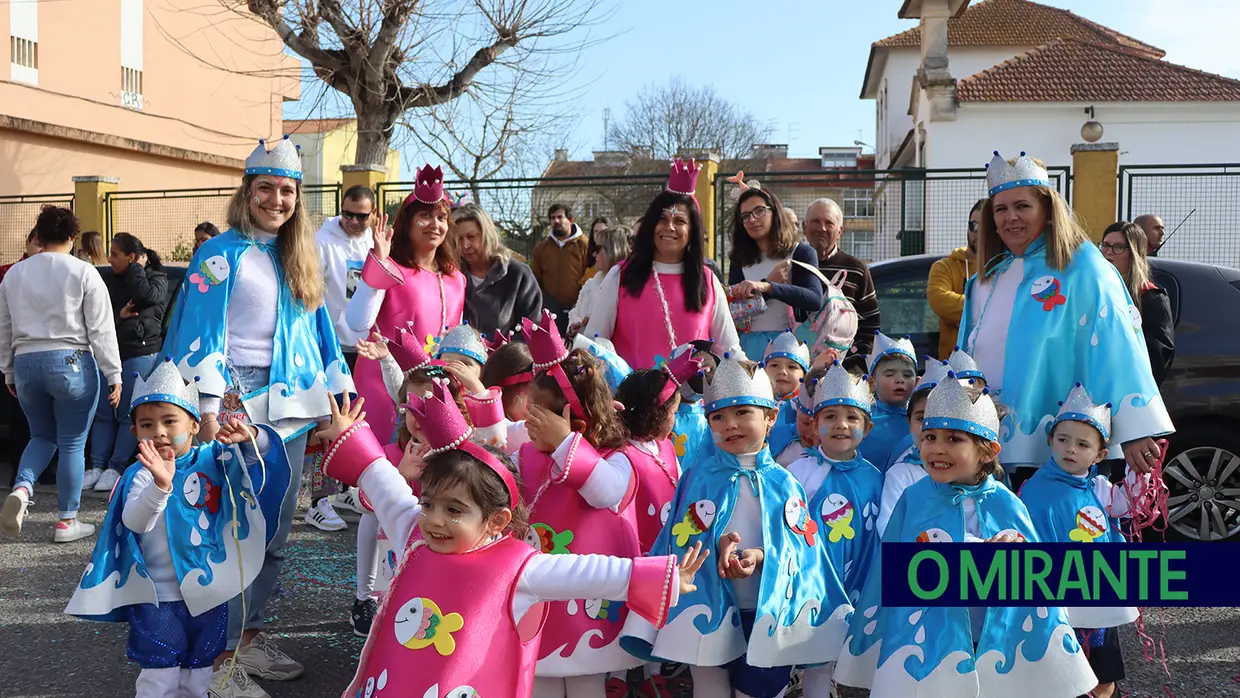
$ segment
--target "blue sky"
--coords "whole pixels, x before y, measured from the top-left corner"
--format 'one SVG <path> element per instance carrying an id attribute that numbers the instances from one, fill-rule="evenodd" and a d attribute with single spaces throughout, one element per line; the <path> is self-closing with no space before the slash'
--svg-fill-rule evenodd
<path id="1" fill-rule="evenodd" d="M 609 107 L 614 118 L 623 113 L 625 101 L 648 85 L 678 74 L 691 84 L 712 84 L 719 94 L 773 125 L 772 142 L 789 143 L 791 156 L 816 157 L 818 147 L 849 145 L 856 139 L 872 144 L 875 126 L 874 102 L 858 98 L 871 42 L 916 25 L 896 17 L 901 0 L 616 0 L 616 14 L 602 31 L 615 34 L 615 38 L 585 51 L 575 83 L 582 89 L 576 107 L 581 119 L 577 129 L 564 137 L 575 159 L 589 159 L 591 150 L 603 149 L 603 111 Z M 1240 79 L 1240 52 L 1234 49 L 1234 28 L 1240 25 L 1240 4 L 1229 0 L 1043 0 L 1166 50 L 1168 61 Z M 420 153 L 404 152 L 403 170 L 423 159 Z M 296 117 L 303 105 L 290 104 L 285 113 Z"/>

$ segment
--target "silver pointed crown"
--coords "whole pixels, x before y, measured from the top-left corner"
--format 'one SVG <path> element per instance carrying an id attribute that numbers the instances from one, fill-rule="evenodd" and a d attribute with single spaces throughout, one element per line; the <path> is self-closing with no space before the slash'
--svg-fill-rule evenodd
<path id="1" fill-rule="evenodd" d="M 488 354 L 486 346 L 478 332 L 467 322 L 450 330 L 440 339 L 435 356 L 436 359 L 441 359 L 444 354 L 458 354 L 475 360 L 484 365 Z"/>
<path id="2" fill-rule="evenodd" d="M 987 176 L 988 196 L 992 197 L 999 192 L 1018 187 L 1029 186 L 1050 186 L 1049 176 L 1047 170 L 1035 162 L 1023 150 L 1013 164 L 1009 164 L 996 149 L 992 160 L 987 166 Z"/>
<path id="3" fill-rule="evenodd" d="M 768 343 L 763 359 L 764 363 L 776 358 L 783 358 L 791 360 L 800 365 L 804 371 L 808 371 L 811 359 L 808 347 L 798 339 L 791 329 L 781 333 Z"/>
<path id="4" fill-rule="evenodd" d="M 1100 405 L 1093 403 L 1087 392 L 1081 383 L 1076 383 L 1064 401 L 1060 402 L 1061 408 L 1048 429 L 1049 434 L 1058 423 L 1065 421 L 1079 421 L 1091 425 L 1101 433 L 1104 443 L 1110 441 L 1111 413 L 1111 403 Z"/>
<path id="5" fill-rule="evenodd" d="M 922 429 L 947 429 L 967 432 L 992 441 L 997 441 L 1000 423 L 996 407 L 989 393 L 989 389 L 984 389 L 975 402 L 972 400 L 953 372 L 948 372 L 947 377 L 934 387 L 927 398 Z"/>
<path id="6" fill-rule="evenodd" d="M 843 405 L 856 407 L 870 414 L 873 397 L 868 380 L 858 380 L 842 366 L 840 362 L 836 360 L 814 389 L 815 414 L 828 406 Z"/>
<path id="7" fill-rule="evenodd" d="M 814 380 L 808 381 L 803 378 L 797 397 L 797 407 L 800 412 L 812 417 L 815 413 L 814 408 L 814 397 L 816 390 L 818 380 Z"/>
<path id="8" fill-rule="evenodd" d="M 752 376 L 738 361 L 726 353 L 719 365 L 706 381 L 704 397 L 704 409 L 707 414 L 727 407 L 739 405 L 750 405 L 775 409 L 776 405 L 772 385 L 764 370 L 755 370 Z"/>
<path id="9" fill-rule="evenodd" d="M 886 357 L 894 354 L 906 356 L 915 368 L 916 364 L 916 349 L 907 335 L 896 341 L 876 330 L 872 353 L 866 357 L 868 373 L 872 375 L 879 361 Z"/>
<path id="10" fill-rule="evenodd" d="M 160 402 L 175 404 L 190 413 L 195 420 L 199 420 L 199 393 L 195 382 L 186 382 L 170 356 L 155 367 L 148 377 L 144 379 L 140 374 L 136 374 L 129 411 L 131 415 L 136 407 L 142 404 Z"/>
<path id="11" fill-rule="evenodd" d="M 980 368 L 973 358 L 960 347 L 956 345 L 946 361 L 955 373 L 959 379 L 977 379 L 986 380 L 984 375 Z"/>
<path id="12" fill-rule="evenodd" d="M 247 159 L 245 165 L 245 176 L 263 174 L 302 180 L 302 165 L 298 147 L 293 144 L 286 134 L 269 152 L 265 140 L 260 140 L 258 145 Z"/>
<path id="13" fill-rule="evenodd" d="M 917 382 L 914 392 L 930 389 L 947 378 L 947 374 L 954 370 L 948 361 L 942 361 L 930 356 L 925 356 L 925 369 L 924 373 Z"/>

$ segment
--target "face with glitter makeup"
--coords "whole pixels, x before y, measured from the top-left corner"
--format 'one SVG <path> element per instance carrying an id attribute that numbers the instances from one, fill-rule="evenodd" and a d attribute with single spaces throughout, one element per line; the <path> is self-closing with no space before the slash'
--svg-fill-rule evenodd
<path id="1" fill-rule="evenodd" d="M 151 440 L 159 455 L 167 460 L 173 460 L 188 453 L 193 445 L 193 437 L 199 433 L 199 423 L 185 410 L 171 403 L 157 402 L 140 404 L 134 411 L 131 431 L 139 441 Z"/>
<path id="2" fill-rule="evenodd" d="M 683 261 L 684 254 L 689 244 L 690 234 L 690 215 L 686 206 L 682 204 L 677 204 L 664 210 L 655 226 L 654 234 L 655 252 L 655 261 L 668 264 L 675 264 Z"/>
<path id="3" fill-rule="evenodd" d="M 764 447 L 767 435 L 777 419 L 778 410 L 747 405 L 736 405 L 716 410 L 708 415 L 708 420 L 715 442 L 721 450 L 733 455 L 756 453 Z"/>
<path id="4" fill-rule="evenodd" d="M 855 458 L 859 444 L 870 431 L 871 423 L 864 411 L 859 408 L 848 405 L 830 405 L 820 410 L 815 417 L 818 433 L 820 447 L 824 455 L 834 460 L 845 461 Z"/>
<path id="5" fill-rule="evenodd" d="M 457 481 L 450 487 L 434 491 L 425 491 L 419 502 L 422 508 L 418 521 L 419 529 L 430 550 L 442 554 L 463 554 L 482 546 L 503 532 L 511 520 L 511 509 L 502 509 L 488 518 L 484 518 L 482 507 L 472 499 L 467 484 Z"/>

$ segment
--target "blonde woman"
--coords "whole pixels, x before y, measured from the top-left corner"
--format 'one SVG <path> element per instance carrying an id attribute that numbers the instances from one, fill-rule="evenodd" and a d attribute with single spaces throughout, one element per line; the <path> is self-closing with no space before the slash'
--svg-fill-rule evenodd
<path id="1" fill-rule="evenodd" d="M 1078 383 L 1083 385 L 1096 404 L 1113 404 L 1112 444 L 1132 467 L 1147 473 L 1161 456 L 1155 439 L 1174 430 L 1153 377 L 1122 280 L 1089 239 L 1051 183 L 1043 163 L 1025 156 L 1007 162 L 996 153 L 987 173 L 989 197 L 983 207 L 978 242 L 979 271 L 968 283 L 958 342 L 977 360 L 992 391 L 1013 410 L 1002 429 L 1000 458 L 1015 487 L 1051 456 L 1044 426 L 1058 412 L 1058 402 Z"/>
<path id="2" fill-rule="evenodd" d="M 320 259 L 303 198 L 300 157 L 287 137 L 269 152 L 262 143 L 247 160 L 245 174 L 228 207 L 229 230 L 205 242 L 194 255 L 179 293 L 165 346 L 187 380 L 198 380 L 202 421 L 199 438 L 214 440 L 224 414 L 242 413 L 250 422 L 270 424 L 282 434 L 292 472 L 280 506 L 279 526 L 270 541 L 262 567 L 246 594 L 246 617 L 241 618 L 239 598 L 229 604 L 229 649 L 241 646 L 236 655 L 236 672 L 227 666 L 212 677 L 212 692 L 220 696 L 256 695 L 245 673 L 275 680 L 292 680 L 305 670 L 260 633 L 266 604 L 278 581 L 284 558 L 284 546 L 295 511 L 308 432 L 331 413 L 329 393 L 354 392 L 353 384 L 324 301 L 325 290 Z"/>
<path id="3" fill-rule="evenodd" d="M 493 221 L 481 207 L 468 203 L 452 212 L 451 229 L 456 237 L 466 278 L 465 313 L 467 320 L 480 332 L 489 336 L 497 330 L 509 335 L 525 317 L 537 323 L 542 309 L 542 292 L 529 266 L 513 258 L 509 249 L 505 246 Z"/>
<path id="4" fill-rule="evenodd" d="M 614 266 L 627 259 L 632 248 L 633 230 L 625 226 L 616 226 L 597 231 L 594 235 L 594 257 L 590 260 L 592 267 L 599 272 L 586 281 L 579 295 L 577 304 L 569 313 L 569 326 L 583 326 L 589 322 L 593 300 L 607 272 Z"/>
<path id="5" fill-rule="evenodd" d="M 1143 228 L 1135 223 L 1120 221 L 1106 228 L 1099 248 L 1104 257 L 1116 267 L 1124 281 L 1131 298 L 1139 310 L 1142 329 L 1155 381 L 1160 385 L 1171 365 L 1174 357 L 1174 326 L 1169 297 L 1166 291 L 1151 281 L 1148 257 L 1148 238 Z"/>

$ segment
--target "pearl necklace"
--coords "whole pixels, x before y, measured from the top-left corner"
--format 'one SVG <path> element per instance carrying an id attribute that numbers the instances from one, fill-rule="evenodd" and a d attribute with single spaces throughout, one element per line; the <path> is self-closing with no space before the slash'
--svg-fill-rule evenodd
<path id="1" fill-rule="evenodd" d="M 670 311 L 660 279 L 659 272 L 652 268 L 652 273 L 654 280 L 656 290 L 660 301 L 666 327 L 671 343 L 671 351 L 673 351 L 679 346 L 674 328 L 672 324 L 671 315 Z"/>

